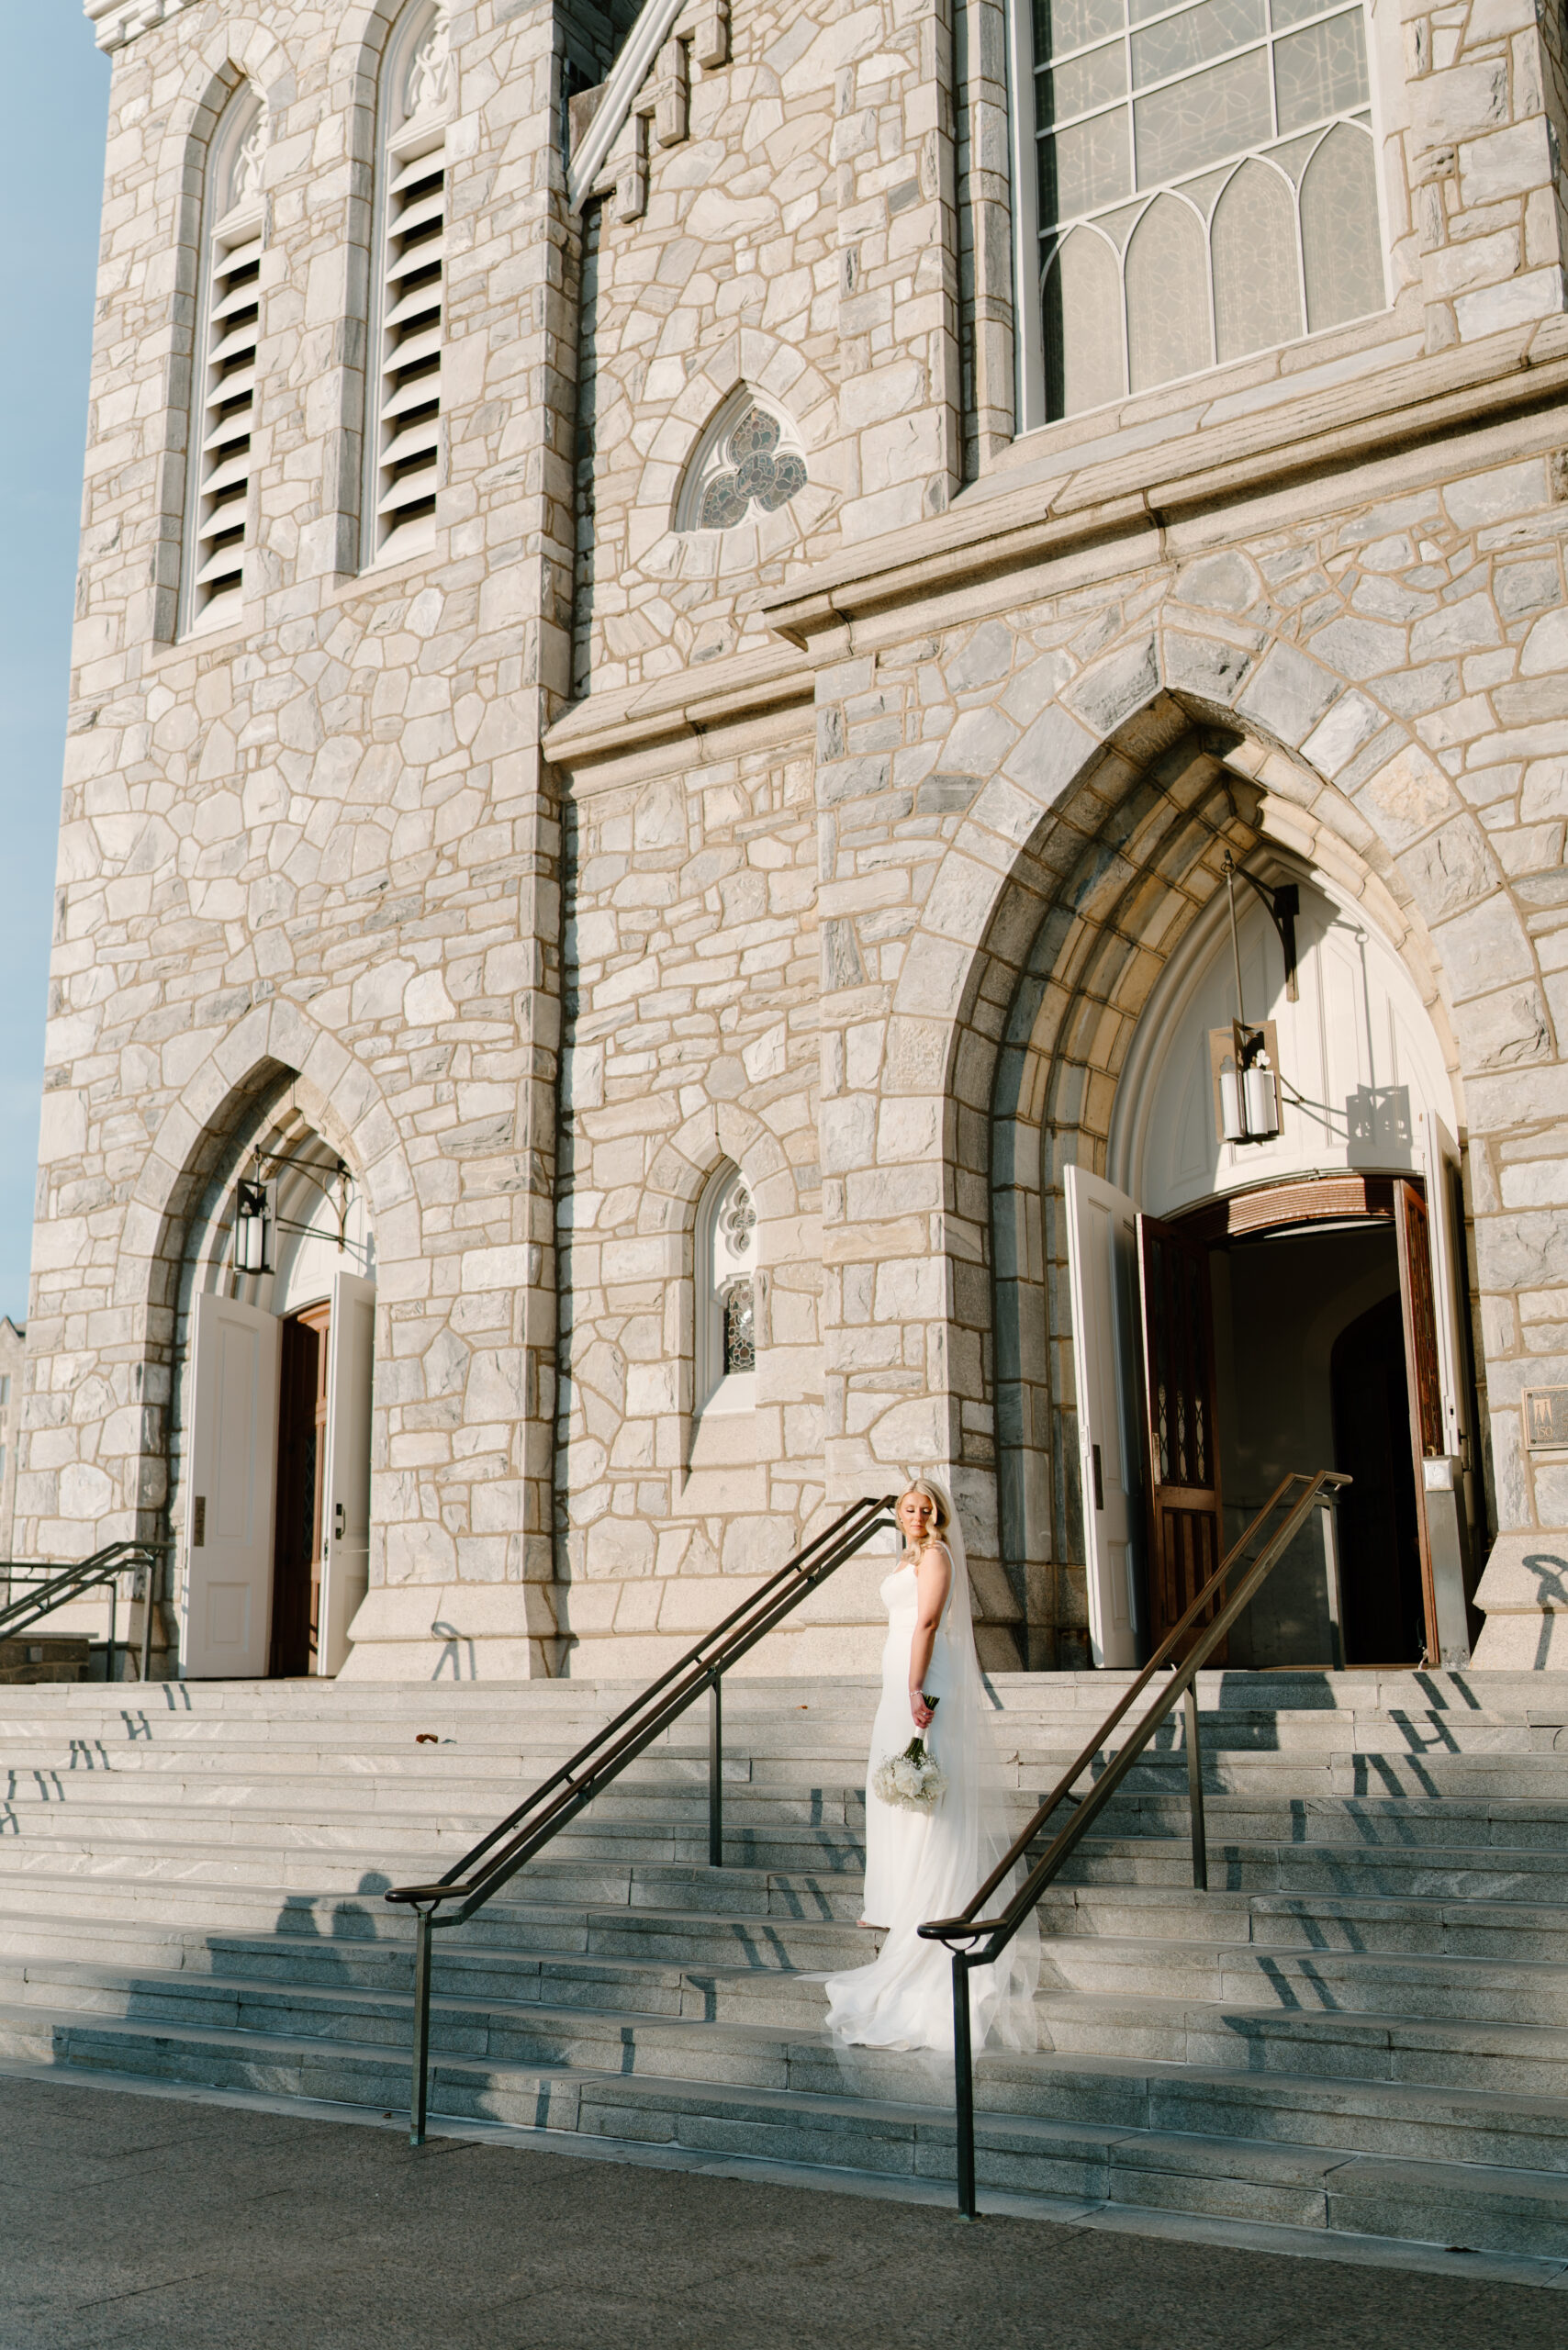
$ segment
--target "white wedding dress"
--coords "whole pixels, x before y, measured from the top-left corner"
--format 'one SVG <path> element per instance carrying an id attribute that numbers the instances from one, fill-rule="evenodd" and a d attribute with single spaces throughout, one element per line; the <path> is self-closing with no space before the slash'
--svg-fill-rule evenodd
<path id="1" fill-rule="evenodd" d="M 990 1705 L 975 1651 L 962 1534 L 951 1512 L 947 1540 L 954 1571 L 923 1687 L 939 1702 L 924 1740 L 947 1778 L 946 1791 L 929 1814 L 882 1803 L 869 1784 L 881 1762 L 902 1751 L 916 1734 L 909 1707 L 909 1661 L 918 1612 L 916 1569 L 903 1562 L 880 1584 L 890 1625 L 883 1654 L 883 1686 L 872 1732 L 868 1770 L 864 1920 L 888 1931 L 873 1963 L 827 1978 L 829 2027 L 841 2042 L 896 2049 L 933 2049 L 952 2053 L 952 1961 L 946 1946 L 918 1939 L 919 1924 L 958 1915 L 1000 1860 L 1014 1839 L 1007 1794 L 990 1729 Z M 1033 2000 L 1038 1968 L 1038 1931 L 1032 1914 L 995 1965 L 971 1974 L 971 2035 L 977 2051 L 990 2040 L 1021 2050 L 1036 2046 Z M 1018 1881 L 1016 1869 L 985 1905 L 996 1916 Z"/>

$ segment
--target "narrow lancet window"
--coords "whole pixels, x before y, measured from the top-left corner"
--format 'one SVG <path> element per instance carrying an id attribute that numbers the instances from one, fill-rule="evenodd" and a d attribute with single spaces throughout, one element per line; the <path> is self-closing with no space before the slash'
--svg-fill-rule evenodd
<path id="1" fill-rule="evenodd" d="M 709 1184 L 698 1218 L 697 1407 L 700 1412 L 749 1409 L 755 1402 L 757 1218 L 754 1201 L 744 1173 L 733 1166 L 720 1170 Z"/>

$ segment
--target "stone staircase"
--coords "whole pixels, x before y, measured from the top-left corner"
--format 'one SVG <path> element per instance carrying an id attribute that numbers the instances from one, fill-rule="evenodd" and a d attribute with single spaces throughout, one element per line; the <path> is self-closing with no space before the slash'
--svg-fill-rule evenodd
<path id="1" fill-rule="evenodd" d="M 978 2079 L 980 2182 L 1065 2215 L 1107 2209 L 1164 2227 L 1266 2223 L 1274 2241 L 1383 2238 L 1518 2256 L 1546 2276 L 1568 2261 L 1568 1676 L 1214 1673 L 1201 1680 L 1212 1892 L 1192 1890 L 1179 1715 L 1044 1905 L 1039 2053 L 983 2058 Z M 402 2113 L 408 2109 L 411 1928 L 380 1891 L 437 1874 L 627 1698 L 628 1690 L 571 1683 L 421 1688 L 297 1684 L 0 1688 L 0 2063 Z M 926 2190 L 953 2176 L 950 2089 L 935 2059 L 860 2052 L 841 2063 L 823 2031 L 820 1973 L 870 1954 L 857 1917 L 870 1682 L 738 1679 L 726 1689 L 726 1868 L 707 1867 L 705 1713 L 687 1717 L 477 1919 L 436 1940 L 431 2114 L 679 2154 L 818 2165 Z M 1015 1760 L 1020 1821 L 1113 1701 L 1119 1675 L 1000 1675 L 1002 1745 Z"/>

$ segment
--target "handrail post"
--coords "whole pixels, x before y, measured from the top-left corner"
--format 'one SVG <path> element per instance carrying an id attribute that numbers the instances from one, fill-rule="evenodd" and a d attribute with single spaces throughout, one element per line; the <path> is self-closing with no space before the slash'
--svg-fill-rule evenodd
<path id="1" fill-rule="evenodd" d="M 977 2218 L 971 2026 L 969 1976 L 970 1964 L 969 1955 L 955 1950 L 952 1956 L 956 2135 L 956 2168 L 958 2219 L 971 2222 Z"/>
<path id="2" fill-rule="evenodd" d="M 106 1680 L 112 1684 L 116 1679 L 116 1662 L 118 1617 L 118 1574 L 111 1574 L 108 1579 L 109 1599 L 109 1634 Z"/>
<path id="3" fill-rule="evenodd" d="M 1193 1878 L 1195 1889 L 1208 1890 L 1202 1757 L 1195 1673 L 1184 1691 L 1183 1703 L 1190 1808 Z"/>
<path id="4" fill-rule="evenodd" d="M 413 1998 L 414 2013 L 411 2071 L 409 2144 L 415 2147 L 424 2144 L 426 2136 L 431 1981 L 431 1915 L 428 1908 L 417 1911 Z"/>
<path id="5" fill-rule="evenodd" d="M 715 1672 L 710 1685 L 709 1755 L 709 1865 L 722 1869 L 723 1862 L 722 1674 Z"/>
<path id="6" fill-rule="evenodd" d="M 140 1662 L 140 1678 L 144 1684 L 150 1678 L 154 1589 L 158 1562 L 157 1554 L 149 1554 L 144 1569 L 144 1616 Z"/>

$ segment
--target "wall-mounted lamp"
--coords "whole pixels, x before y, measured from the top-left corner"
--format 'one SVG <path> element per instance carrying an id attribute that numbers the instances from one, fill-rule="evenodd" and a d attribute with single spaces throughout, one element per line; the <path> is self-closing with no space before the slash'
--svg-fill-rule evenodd
<path id="1" fill-rule="evenodd" d="M 241 1180 L 238 1182 L 235 1224 L 235 1267 L 243 1274 L 263 1274 L 274 1270 L 267 1261 L 267 1235 L 271 1215 L 267 1187 L 263 1181 Z"/>
<path id="2" fill-rule="evenodd" d="M 266 1172 L 293 1168 L 325 1196 L 333 1197 L 338 1225 L 338 1248 L 341 1254 L 347 1249 L 347 1225 L 354 1181 L 346 1164 L 340 1158 L 328 1169 L 304 1159 L 256 1149 L 252 1175 L 236 1182 L 234 1270 L 242 1274 L 269 1274 L 276 1270 L 267 1259 L 267 1240 L 272 1228 L 309 1236 L 315 1227 L 276 1214 Z"/>

